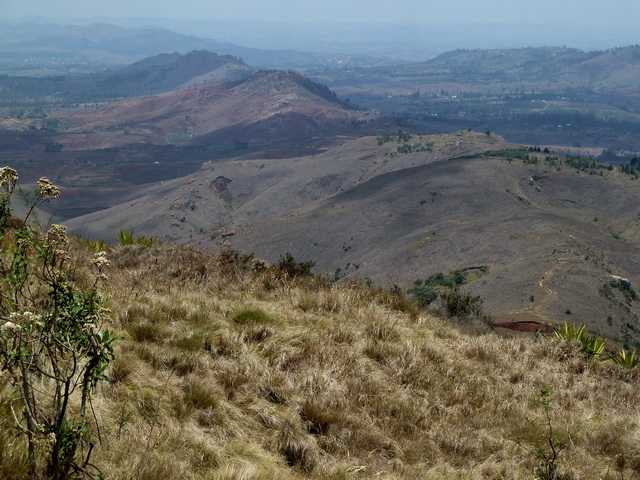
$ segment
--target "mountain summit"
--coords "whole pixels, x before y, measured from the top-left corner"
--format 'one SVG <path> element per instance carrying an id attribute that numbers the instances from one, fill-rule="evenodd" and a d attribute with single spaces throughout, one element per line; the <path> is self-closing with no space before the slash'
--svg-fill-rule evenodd
<path id="1" fill-rule="evenodd" d="M 224 63 L 222 71 L 195 77 L 185 86 L 160 95 L 118 101 L 96 110 L 65 112 L 60 116 L 70 127 L 61 140 L 67 148 L 81 149 L 86 145 L 109 147 L 134 143 L 172 144 L 199 143 L 219 140 L 220 136 L 242 142 L 256 142 L 265 137 L 286 137 L 292 140 L 347 126 L 369 118 L 370 114 L 354 110 L 344 103 L 328 88 L 294 72 L 260 71 L 242 78 L 246 72 L 237 64 Z M 187 63 L 191 62 L 183 58 L 180 62 Z M 225 75 L 230 71 L 232 79 Z"/>

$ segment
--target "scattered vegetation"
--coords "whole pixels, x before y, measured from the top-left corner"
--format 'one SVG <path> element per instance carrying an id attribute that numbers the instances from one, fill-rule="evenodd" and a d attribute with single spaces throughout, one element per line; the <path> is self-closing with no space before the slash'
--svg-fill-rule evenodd
<path id="1" fill-rule="evenodd" d="M 289 253 L 287 253 L 281 257 L 277 265 L 278 270 L 289 278 L 307 277 L 311 275 L 315 263 L 311 261 L 303 262 L 299 262 Z"/>
<path id="2" fill-rule="evenodd" d="M 125 246 L 139 245 L 146 248 L 150 248 L 158 243 L 158 240 L 144 235 L 135 236 L 133 232 L 127 230 L 123 230 L 119 232 L 118 237 L 120 245 Z"/>
<path id="3" fill-rule="evenodd" d="M 631 368 L 635 368 L 637 364 L 636 352 L 629 352 L 624 349 L 616 353 L 607 352 L 607 346 L 605 340 L 599 337 L 589 335 L 585 326 L 578 326 L 565 322 L 562 326 L 555 330 L 555 337 L 566 343 L 579 345 L 581 350 L 588 359 L 612 361 L 624 367 Z"/>
<path id="4" fill-rule="evenodd" d="M 482 310 L 483 300 L 479 297 L 463 292 L 456 288 L 451 291 L 444 294 L 443 295 L 444 304 L 447 315 L 451 318 L 456 318 L 461 320 L 465 320 L 471 317 L 480 317 L 482 314 Z"/>
<path id="5" fill-rule="evenodd" d="M 483 157 L 493 157 L 502 158 L 509 163 L 517 160 L 522 162 L 525 165 L 537 166 L 543 164 L 544 166 L 553 168 L 558 171 L 567 168 L 571 169 L 578 173 L 584 173 L 592 175 L 604 176 L 605 173 L 610 173 L 616 171 L 633 179 L 640 179 L 640 160 L 634 159 L 627 164 L 614 167 L 614 165 L 602 162 L 592 157 L 588 157 L 572 155 L 552 155 L 550 151 L 546 148 L 542 150 L 538 147 L 531 147 L 527 148 L 513 148 L 483 152 Z"/>
<path id="6" fill-rule="evenodd" d="M 487 273 L 489 267 L 485 266 L 479 266 L 451 272 L 447 274 L 443 273 L 438 273 L 431 276 L 425 280 L 418 280 L 414 282 L 414 286 L 408 292 L 421 307 L 428 307 L 439 298 L 457 289 L 463 285 L 473 281 Z M 462 294 L 459 292 L 451 298 L 459 301 Z M 469 298 L 464 301 L 471 301 Z M 475 301 L 476 306 L 479 303 Z"/>
<path id="7" fill-rule="evenodd" d="M 630 352 L 624 349 L 623 349 L 617 353 L 613 358 L 613 359 L 617 364 L 629 369 L 633 369 L 637 367 L 639 362 L 638 356 L 636 351 Z"/>
<path id="8" fill-rule="evenodd" d="M 387 134 L 378 136 L 377 139 L 378 145 L 381 146 L 385 144 L 394 142 L 399 143 L 407 143 L 411 141 L 413 137 L 412 135 L 399 129 L 396 135 L 391 135 Z"/>
<path id="9" fill-rule="evenodd" d="M 611 290 L 617 290 L 621 292 L 627 303 L 631 303 L 638 300 L 638 296 L 630 281 L 626 279 L 622 278 L 614 278 L 609 281 L 609 283 L 603 286 L 604 294 L 607 298 L 613 297 Z"/>
<path id="10" fill-rule="evenodd" d="M 399 145 L 396 150 L 396 153 L 401 154 L 408 154 L 426 152 L 431 152 L 433 149 L 433 144 L 429 142 L 424 143 L 419 141 L 411 143 L 414 137 L 410 134 L 399 129 L 397 135 L 381 135 L 377 137 L 377 142 L 379 146 L 389 143 L 398 143 Z"/>
<path id="11" fill-rule="evenodd" d="M 413 143 L 415 144 L 408 143 L 404 143 L 397 148 L 397 152 L 401 154 L 408 154 L 426 152 L 431 152 L 433 148 L 432 144 L 426 143 Z"/>
<path id="12" fill-rule="evenodd" d="M 529 153 L 528 149 L 524 148 L 509 148 L 511 149 L 493 150 L 485 152 L 482 156 L 487 157 L 497 157 L 506 159 L 510 161 L 516 160 L 527 161 L 529 160 Z"/>
<path id="13" fill-rule="evenodd" d="M 614 170 L 612 166 L 607 164 L 601 163 L 594 159 L 589 157 L 579 157 L 569 156 L 564 161 L 565 165 L 579 172 L 596 173 L 600 170 L 605 170 L 609 171 Z"/>

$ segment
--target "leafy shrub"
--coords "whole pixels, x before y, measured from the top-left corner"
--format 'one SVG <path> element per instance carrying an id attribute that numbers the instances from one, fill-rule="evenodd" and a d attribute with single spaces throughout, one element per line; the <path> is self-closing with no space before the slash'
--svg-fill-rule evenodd
<path id="1" fill-rule="evenodd" d="M 416 301 L 421 307 L 427 307 L 430 305 L 438 298 L 439 294 L 435 288 L 424 281 L 419 280 L 414 283 L 414 288 L 409 290 L 408 292 Z"/>
<path id="2" fill-rule="evenodd" d="M 39 205 L 59 197 L 61 190 L 44 177 L 37 182 L 36 197 L 20 227 L 14 231 L 8 228 L 11 213 L 11 200 L 18 178 L 15 170 L 5 167 L 0 169 L 0 242 L 10 247 L 0 251 L 0 368 L 14 394 L 11 403 L 17 433 L 26 438 L 29 478 L 46 478 L 56 480 L 75 478 L 94 478 L 101 473 L 90 461 L 94 443 L 88 421 L 91 399 L 99 383 L 108 379 L 106 371 L 113 358 L 114 337 L 105 327 L 108 317 L 97 288 L 109 263 L 103 251 L 94 255 L 95 280 L 88 286 L 79 285 L 75 279 L 75 269 L 68 250 L 69 242 L 64 226 L 52 225 L 45 235 L 27 222 L 30 214 Z"/>
<path id="3" fill-rule="evenodd" d="M 461 320 L 467 319 L 472 316 L 479 317 L 482 315 L 482 309 L 483 301 L 480 297 L 471 295 L 467 293 L 463 292 L 456 288 L 452 291 L 442 295 L 446 312 L 449 317 L 457 318 Z"/>
<path id="4" fill-rule="evenodd" d="M 637 293 L 629 281 L 625 279 L 619 278 L 615 278 L 610 281 L 608 285 L 611 288 L 619 290 L 624 296 L 627 302 L 630 303 L 639 299 Z"/>
<path id="5" fill-rule="evenodd" d="M 312 275 L 312 270 L 316 263 L 311 261 L 305 262 L 299 262 L 289 253 L 287 253 L 281 257 L 276 267 L 278 271 L 285 275 L 288 278 L 308 277 Z"/>
<path id="6" fill-rule="evenodd" d="M 455 271 L 447 275 L 440 273 L 436 274 L 432 276 L 427 280 L 427 284 L 434 286 L 440 286 L 452 289 L 464 284 L 466 282 L 466 278 L 463 272 L 459 271 Z"/>
<path id="7" fill-rule="evenodd" d="M 457 270 L 448 274 L 440 273 L 435 274 L 424 280 L 418 280 L 414 282 L 414 288 L 410 289 L 408 292 L 416 301 L 420 306 L 425 307 L 430 305 L 443 293 L 447 290 L 451 290 L 466 283 L 467 279 L 466 272 Z"/>

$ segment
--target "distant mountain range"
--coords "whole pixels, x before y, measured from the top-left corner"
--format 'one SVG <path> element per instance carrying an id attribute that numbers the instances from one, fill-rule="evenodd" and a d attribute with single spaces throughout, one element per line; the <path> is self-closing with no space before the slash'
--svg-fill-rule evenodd
<path id="1" fill-rule="evenodd" d="M 108 24 L 77 25 L 31 24 L 0 24 L 0 72 L 25 75 L 42 75 L 97 70 L 110 66 L 127 64 L 147 57 L 169 52 L 186 53 L 195 50 L 208 50 L 237 57 L 253 67 L 260 68 L 294 68 L 299 69 L 324 67 L 340 67 L 346 65 L 376 65 L 384 61 L 372 57 L 313 53 L 291 50 L 274 50 L 250 48 L 216 40 L 177 33 L 170 30 L 159 28 L 126 28 Z"/>
<path id="2" fill-rule="evenodd" d="M 586 52 L 581 50 L 561 47 L 550 47 L 485 50 L 457 50 L 445 53 L 429 61 L 396 65 L 389 67 L 353 68 L 340 71 L 320 71 L 315 77 L 331 86 L 343 90 L 366 90 L 374 86 L 381 88 L 415 88 L 451 84 L 462 90 L 473 86 L 475 90 L 487 90 L 493 87 L 520 85 L 543 91 L 571 88 L 588 88 L 596 91 L 640 94 L 640 46 L 628 46 L 611 50 Z"/>
<path id="3" fill-rule="evenodd" d="M 458 50 L 441 55 L 430 61 L 419 64 L 405 66 L 400 72 L 411 75 L 431 75 L 442 80 L 473 82 L 522 82 L 526 83 L 545 82 L 552 84 L 566 83 L 568 85 L 591 87 L 595 89 L 627 89 L 640 91 L 640 46 L 630 46 L 606 51 L 585 52 L 577 49 L 551 47 L 502 50 Z"/>
<path id="4" fill-rule="evenodd" d="M 124 67 L 111 69 L 103 72 L 77 75 L 38 77 L 0 77 L 0 98 L 6 101 L 16 101 L 38 99 L 56 102 L 72 102 L 97 101 L 125 97 L 131 97 L 156 94 L 172 90 L 190 82 L 197 82 L 199 76 L 204 81 L 212 82 L 217 81 L 224 82 L 241 80 L 251 73 L 251 68 L 238 58 L 226 55 L 220 55 L 206 51 L 194 51 L 184 55 L 178 53 L 162 54 L 148 58 Z"/>

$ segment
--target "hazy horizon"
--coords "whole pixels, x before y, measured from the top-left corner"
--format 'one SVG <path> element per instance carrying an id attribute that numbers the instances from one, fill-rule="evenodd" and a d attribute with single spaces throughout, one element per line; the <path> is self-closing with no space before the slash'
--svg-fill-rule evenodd
<path id="1" fill-rule="evenodd" d="M 620 0 L 614 9 L 601 0 L 568 0 L 564 2 L 541 0 L 535 4 L 523 1 L 489 0 L 480 4 L 476 0 L 427 1 L 353 0 L 347 3 L 334 0 L 313 3 L 290 0 L 238 0 L 231 5 L 225 1 L 186 0 L 178 4 L 164 0 L 128 2 L 115 0 L 108 3 L 73 0 L 57 0 L 55 6 L 43 0 L 0 0 L 7 21 L 36 20 L 61 24 L 111 23 L 129 27 L 162 27 L 181 33 L 257 48 L 301 50 L 320 53 L 361 54 L 405 60 L 426 59 L 446 51 L 463 48 L 513 48 L 533 46 L 565 46 L 589 50 L 599 50 L 640 43 L 636 26 L 640 21 L 640 1 Z"/>
<path id="2" fill-rule="evenodd" d="M 637 25 L 640 21 L 640 2 L 633 0 L 619 0 L 613 8 L 610 3 L 599 0 L 566 0 L 562 3 L 551 0 L 540 0 L 534 3 L 522 0 L 487 0 L 481 3 L 474 0 L 427 1 L 423 0 L 405 0 L 401 2 L 388 0 L 354 0 L 347 2 L 336 0 L 326 0 L 322 2 L 304 2 L 292 0 L 236 0 L 231 6 L 228 1 L 186 0 L 178 3 L 165 0 L 139 0 L 135 2 L 116 0 L 107 3 L 76 0 L 57 0 L 54 5 L 50 0 L 0 0 L 0 5 L 7 18 L 34 16 L 59 20 L 93 17 L 139 17 L 163 19 L 200 20 L 256 20 L 272 22 L 313 22 L 391 24 L 432 24 L 436 23 L 457 24 L 516 23 L 532 25 L 539 24 L 560 24 L 569 22 L 573 25 L 607 26 L 614 29 L 616 25 Z"/>

